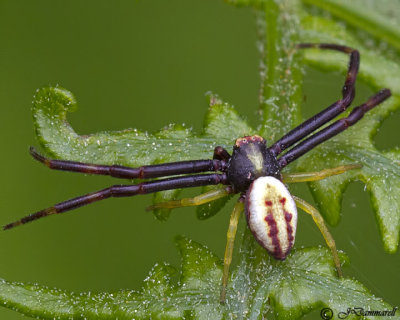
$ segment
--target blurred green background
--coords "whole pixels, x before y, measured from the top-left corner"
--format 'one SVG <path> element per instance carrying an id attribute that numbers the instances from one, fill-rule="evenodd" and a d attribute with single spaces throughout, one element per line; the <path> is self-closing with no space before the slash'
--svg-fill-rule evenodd
<path id="1" fill-rule="evenodd" d="M 2 153 L 0 171 L 1 182 L 0 225 L 65 199 L 102 188 L 116 182 L 110 178 L 51 171 L 30 158 L 27 151 L 30 145 L 37 145 L 34 136 L 30 108 L 34 92 L 39 87 L 58 84 L 73 92 L 79 103 L 79 110 L 68 118 L 77 133 L 86 134 L 104 130 L 117 130 L 135 127 L 150 131 L 158 130 L 168 123 L 183 123 L 200 131 L 207 108 L 204 93 L 211 90 L 233 104 L 254 125 L 257 119 L 258 67 L 254 14 L 251 9 L 230 7 L 221 0 L 83 1 L 22 1 L 0 0 L 0 124 Z M 167 222 L 159 222 L 144 208 L 151 203 L 151 195 L 134 198 L 113 199 L 97 203 L 60 216 L 46 219 L 6 232 L 0 232 L 0 277 L 10 281 L 31 282 L 72 291 L 115 291 L 122 288 L 137 289 L 155 262 L 168 261 L 177 267 L 180 258 L 172 240 L 176 234 L 183 234 L 205 245 L 222 257 L 232 202 L 214 217 L 205 221 L 197 221 L 194 209 L 177 209 Z M 368 195 L 361 183 L 352 183 L 344 197 L 343 216 L 339 226 L 331 229 L 339 248 L 349 254 L 352 264 L 344 270 L 346 276 L 353 276 L 394 306 L 400 303 L 397 286 L 400 282 L 400 254 L 390 255 L 384 252 L 375 218 L 370 206 Z M 340 96 L 343 75 L 336 73 L 323 73 L 307 68 L 304 113 L 306 117 L 328 105 Z M 300 212 L 297 246 L 325 245 L 321 235 L 308 216 Z M 400 115 L 396 114 L 385 122 L 376 138 L 377 145 L 383 149 L 395 146 L 398 141 L 397 131 Z M 372 93 L 369 88 L 359 82 L 356 103 L 366 99 Z M 23 319 L 20 314 L 1 308 L 0 319 Z M 304 184 L 295 188 L 296 193 L 311 199 Z M 306 318 L 319 320 L 319 313 L 315 312 Z M 182 193 L 186 196 L 195 194 L 198 189 Z"/>

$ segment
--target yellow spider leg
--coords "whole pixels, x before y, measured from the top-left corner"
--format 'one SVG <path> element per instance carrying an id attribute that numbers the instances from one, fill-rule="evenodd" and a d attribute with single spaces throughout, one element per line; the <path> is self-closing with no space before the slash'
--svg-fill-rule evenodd
<path id="1" fill-rule="evenodd" d="M 232 190 L 229 186 L 224 188 L 219 188 L 199 195 L 192 198 L 184 198 L 179 200 L 175 200 L 164 202 L 157 203 L 146 208 L 147 211 L 149 211 L 160 208 L 169 208 L 169 209 L 188 206 L 196 206 L 200 205 L 219 199 L 228 195 L 232 193 Z"/>
<path id="2" fill-rule="evenodd" d="M 307 213 L 310 214 L 321 232 L 326 242 L 332 253 L 333 259 L 336 266 L 338 277 L 342 277 L 342 273 L 340 261 L 335 242 L 326 225 L 323 218 L 317 209 L 308 203 L 304 200 L 295 196 L 293 196 L 297 206 Z"/>
<path id="3" fill-rule="evenodd" d="M 224 267 L 222 281 L 220 296 L 220 303 L 223 304 L 225 303 L 226 291 L 229 275 L 229 270 L 232 259 L 233 253 L 234 244 L 239 218 L 244 209 L 244 205 L 242 201 L 239 200 L 235 206 L 231 215 L 230 220 L 229 226 L 227 234 L 227 240 L 224 257 Z"/>
<path id="4" fill-rule="evenodd" d="M 344 165 L 333 168 L 326 169 L 316 172 L 291 173 L 282 173 L 282 179 L 284 183 L 290 183 L 303 182 L 321 180 L 331 176 L 341 174 L 349 170 L 362 168 L 362 164 L 351 164 L 349 165 Z"/>

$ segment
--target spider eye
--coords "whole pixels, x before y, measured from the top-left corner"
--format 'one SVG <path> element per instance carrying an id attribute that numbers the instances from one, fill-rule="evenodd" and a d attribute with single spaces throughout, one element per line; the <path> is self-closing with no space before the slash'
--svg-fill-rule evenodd
<path id="1" fill-rule="evenodd" d="M 288 190 L 280 180 L 270 176 L 257 178 L 251 185 L 246 194 L 246 216 L 249 227 L 258 242 L 275 258 L 281 260 L 285 259 L 289 253 L 294 243 L 297 224 L 297 210 L 296 205 Z"/>

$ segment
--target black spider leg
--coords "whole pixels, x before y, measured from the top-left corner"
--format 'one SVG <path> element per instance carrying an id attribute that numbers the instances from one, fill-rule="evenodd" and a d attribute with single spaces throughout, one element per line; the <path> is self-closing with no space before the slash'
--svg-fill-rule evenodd
<path id="1" fill-rule="evenodd" d="M 346 117 L 340 119 L 298 144 L 278 159 L 278 163 L 281 169 L 288 164 L 306 153 L 318 145 L 327 140 L 347 129 L 348 127 L 353 125 L 361 119 L 364 115 L 367 112 L 391 96 L 391 93 L 389 89 L 384 89 L 369 98 L 367 102 L 353 109 L 351 113 Z"/>
<path id="2" fill-rule="evenodd" d="M 334 103 L 324 110 L 315 115 L 292 130 L 277 141 L 269 148 L 273 155 L 276 156 L 286 149 L 294 144 L 337 116 L 338 115 L 343 112 L 349 107 L 353 100 L 355 95 L 355 83 L 359 67 L 360 60 L 360 56 L 357 50 L 345 46 L 333 44 L 321 44 L 303 43 L 296 46 L 298 48 L 317 48 L 334 50 L 350 54 L 349 65 L 345 82 L 342 91 L 342 98 Z"/>
<path id="3" fill-rule="evenodd" d="M 51 215 L 61 213 L 98 201 L 112 197 L 127 197 L 144 194 L 173 189 L 211 185 L 224 184 L 228 184 L 226 174 L 218 174 L 209 174 L 186 176 L 172 178 L 146 182 L 134 185 L 115 185 L 105 189 L 61 202 L 53 206 L 27 216 L 15 222 L 6 225 L 2 228 L 5 230 Z"/>
<path id="4" fill-rule="evenodd" d="M 116 165 L 101 165 L 70 161 L 49 159 L 37 153 L 35 149 L 31 146 L 30 152 L 33 157 L 51 169 L 84 173 L 103 175 L 107 175 L 118 178 L 131 179 L 144 179 L 162 177 L 181 174 L 189 174 L 213 171 L 225 171 L 227 163 L 226 162 L 230 157 L 226 150 L 221 147 L 216 147 L 214 153 L 214 160 L 199 160 L 175 162 L 154 165 L 142 166 L 137 168 L 133 168 Z"/>

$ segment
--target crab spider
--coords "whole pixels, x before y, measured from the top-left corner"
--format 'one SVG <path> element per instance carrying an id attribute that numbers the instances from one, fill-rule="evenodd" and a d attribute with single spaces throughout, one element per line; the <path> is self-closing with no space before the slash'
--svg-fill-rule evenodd
<path id="1" fill-rule="evenodd" d="M 352 169 L 361 168 L 360 164 L 351 164 L 315 172 L 286 174 L 280 172 L 283 168 L 318 145 L 343 131 L 360 120 L 364 114 L 391 96 L 390 89 L 383 89 L 371 97 L 363 104 L 353 109 L 348 115 L 319 130 L 323 126 L 347 109 L 353 100 L 355 93 L 355 83 L 359 65 L 359 52 L 349 47 L 333 44 L 298 44 L 296 48 L 317 48 L 334 50 L 350 54 L 350 61 L 345 82 L 342 91 L 342 98 L 293 129 L 269 147 L 264 139 L 257 135 L 242 137 L 236 140 L 231 156 L 224 148 L 217 146 L 214 151 L 213 159 L 184 161 L 132 168 L 115 165 L 101 165 L 61 160 L 53 160 L 44 157 L 31 148 L 30 152 L 34 158 L 52 169 L 110 176 L 125 179 L 138 179 L 165 178 L 143 182 L 135 185 L 117 185 L 65 201 L 22 218 L 3 227 L 6 230 L 50 215 L 62 213 L 90 203 L 112 197 L 125 197 L 174 189 L 223 184 L 227 187 L 208 192 L 195 197 L 155 204 L 147 209 L 164 208 L 174 208 L 186 206 L 197 206 L 236 193 L 241 195 L 231 215 L 224 258 L 224 266 L 220 302 L 224 304 L 235 235 L 240 213 L 245 211 L 248 226 L 258 242 L 276 259 L 282 260 L 286 258 L 294 244 L 297 222 L 297 207 L 310 214 L 323 235 L 332 253 L 338 276 L 342 275 L 340 262 L 334 241 L 317 209 L 298 197 L 291 195 L 283 183 L 290 183 L 320 180 Z"/>

